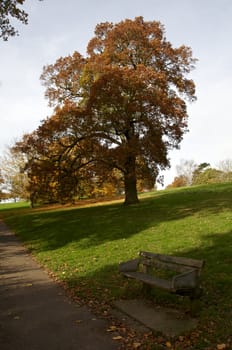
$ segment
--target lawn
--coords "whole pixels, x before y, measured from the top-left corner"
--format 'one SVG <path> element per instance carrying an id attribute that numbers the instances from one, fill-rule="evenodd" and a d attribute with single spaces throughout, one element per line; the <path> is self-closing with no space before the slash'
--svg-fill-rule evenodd
<path id="1" fill-rule="evenodd" d="M 169 346 L 173 349 L 231 349 L 232 311 L 232 183 L 153 192 L 141 195 L 139 204 L 126 207 L 120 201 L 60 207 L 47 207 L 32 209 L 26 204 L 0 205 L 0 216 L 25 244 L 36 257 L 57 279 L 63 283 L 77 300 L 87 303 L 103 315 L 109 315 L 110 311 L 109 307 L 115 299 L 139 297 L 143 294 L 139 283 L 123 279 L 118 273 L 118 263 L 138 256 L 139 250 L 144 250 L 205 260 L 206 264 L 202 274 L 202 282 L 204 293 L 199 305 L 199 325 L 197 329 L 176 339 L 168 339 L 154 333 L 143 349 L 157 349 L 163 346 Z M 152 302 L 161 305 L 166 305 L 188 311 L 190 304 L 188 298 L 175 296 L 159 291 L 150 296 Z"/>

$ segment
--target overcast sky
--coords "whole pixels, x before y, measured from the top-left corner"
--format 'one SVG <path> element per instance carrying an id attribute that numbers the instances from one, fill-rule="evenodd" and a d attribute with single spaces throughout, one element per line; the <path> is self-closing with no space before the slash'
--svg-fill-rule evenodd
<path id="1" fill-rule="evenodd" d="M 44 90 L 39 79 L 44 65 L 54 63 L 57 58 L 71 54 L 76 50 L 85 55 L 88 41 L 93 37 L 95 26 L 99 23 L 108 21 L 116 23 L 127 18 L 133 19 L 137 16 L 143 16 L 145 21 L 158 20 L 165 26 L 167 38 L 175 48 L 183 44 L 192 48 L 194 57 L 198 58 L 196 69 L 190 74 L 196 85 L 197 101 L 189 106 L 189 131 L 185 136 L 180 149 L 170 153 L 172 169 L 164 173 L 165 179 L 165 185 L 171 183 L 176 173 L 176 165 L 180 163 L 181 159 L 193 159 L 196 163 L 207 162 L 214 166 L 220 161 L 232 157 L 232 26 L 232 0 L 226 0 L 84 0 L 45 0 L 41 2 L 34 0 L 27 0 L 25 8 L 29 15 L 29 23 L 26 27 L 15 22 L 16 28 L 20 31 L 20 36 L 10 39 L 6 42 L 0 41 L 0 156 L 4 151 L 6 146 L 11 145 L 25 133 L 33 131 L 45 117 L 52 114 L 44 97 Z"/>

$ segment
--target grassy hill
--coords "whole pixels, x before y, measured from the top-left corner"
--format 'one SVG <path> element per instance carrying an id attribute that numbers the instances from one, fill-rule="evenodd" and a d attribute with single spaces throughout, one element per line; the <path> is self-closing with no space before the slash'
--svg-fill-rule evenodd
<path id="1" fill-rule="evenodd" d="M 118 263 L 136 257 L 139 251 L 144 250 L 206 260 L 206 265 L 202 274 L 202 282 L 204 290 L 204 294 L 200 303 L 199 316 L 200 321 L 198 329 L 180 339 L 172 339 L 173 349 L 217 349 L 218 345 L 232 349 L 231 331 L 232 327 L 232 192 L 232 184 L 220 184 L 172 190 L 160 191 L 141 195 L 139 204 L 127 207 L 123 206 L 121 201 L 90 204 L 73 207 L 51 207 L 32 209 L 21 204 L 13 205 L 0 205 L 0 216 L 15 232 L 41 263 L 58 279 L 63 282 L 66 286 L 78 300 L 83 300 L 106 316 L 109 312 L 109 306 L 114 299 L 139 297 L 143 294 L 140 284 L 132 281 L 128 282 L 117 273 Z M 156 290 L 151 297 L 152 302 L 161 305 L 167 305 L 187 311 L 190 307 L 188 298 L 175 296 Z M 146 345 L 146 349 L 159 349 L 154 345 Z M 156 343 L 155 334 L 152 343 Z"/>

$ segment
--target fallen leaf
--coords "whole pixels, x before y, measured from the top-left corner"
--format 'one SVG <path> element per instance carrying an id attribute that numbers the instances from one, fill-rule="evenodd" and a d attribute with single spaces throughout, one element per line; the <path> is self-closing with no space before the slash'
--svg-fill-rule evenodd
<path id="1" fill-rule="evenodd" d="M 81 320 L 76 320 L 75 322 L 78 324 L 79 324 L 83 321 Z"/>
<path id="2" fill-rule="evenodd" d="M 171 348 L 172 346 L 172 344 L 170 342 L 166 342 L 166 346 L 167 348 Z"/>
<path id="3" fill-rule="evenodd" d="M 116 336 L 111 339 L 115 340 L 120 340 L 124 337 L 120 336 Z"/>
<path id="4" fill-rule="evenodd" d="M 134 338 L 135 336 L 135 334 L 131 332 L 128 332 L 128 336 L 131 338 Z"/>
<path id="5" fill-rule="evenodd" d="M 133 347 L 134 349 L 138 349 L 141 345 L 142 344 L 138 342 L 134 342 L 136 343 L 133 343 Z"/>
<path id="6" fill-rule="evenodd" d="M 217 346 L 217 350 L 221 350 L 226 349 L 226 344 L 218 344 Z"/>
<path id="7" fill-rule="evenodd" d="M 22 286 L 26 287 L 30 287 L 34 285 L 31 283 L 27 283 Z"/>
<path id="8" fill-rule="evenodd" d="M 115 326 L 110 326 L 107 330 L 107 332 L 112 332 L 117 330 L 117 327 Z"/>

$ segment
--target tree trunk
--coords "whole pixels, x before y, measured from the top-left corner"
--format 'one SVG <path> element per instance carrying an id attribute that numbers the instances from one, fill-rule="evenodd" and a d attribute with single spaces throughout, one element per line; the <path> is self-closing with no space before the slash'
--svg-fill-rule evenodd
<path id="1" fill-rule="evenodd" d="M 135 172 L 136 167 L 135 162 L 135 157 L 133 156 L 129 156 L 131 157 L 128 157 L 126 165 L 126 171 L 124 174 L 124 179 L 125 195 L 125 199 L 124 204 L 126 205 L 135 204 L 139 202 L 137 194 L 136 181 L 136 170 Z"/>

